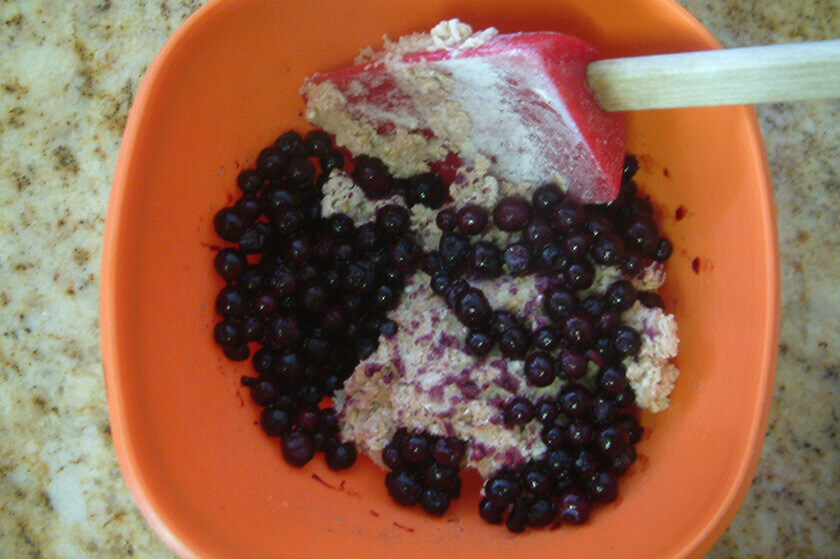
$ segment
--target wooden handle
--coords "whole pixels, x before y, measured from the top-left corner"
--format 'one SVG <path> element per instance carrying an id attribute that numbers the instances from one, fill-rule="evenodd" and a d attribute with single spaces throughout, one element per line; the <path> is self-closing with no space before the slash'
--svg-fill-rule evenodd
<path id="1" fill-rule="evenodd" d="M 840 40 L 781 45 L 737 48 L 731 49 L 603 60 L 591 63 L 587 69 L 587 80 L 604 110 L 614 111 L 786 101 L 840 97 Z"/>

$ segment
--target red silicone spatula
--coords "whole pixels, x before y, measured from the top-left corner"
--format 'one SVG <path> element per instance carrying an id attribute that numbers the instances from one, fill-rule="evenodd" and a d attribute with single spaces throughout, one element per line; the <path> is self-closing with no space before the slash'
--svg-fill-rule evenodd
<path id="1" fill-rule="evenodd" d="M 449 48 L 412 53 L 316 75 L 311 83 L 329 82 L 340 91 L 350 114 L 378 126 L 395 125 L 441 137 L 452 136 L 448 128 L 453 119 L 468 116 L 469 130 L 456 144 L 464 160 L 481 153 L 490 159 L 492 172 L 508 181 L 541 183 L 552 180 L 560 181 L 571 195 L 583 202 L 601 203 L 614 199 L 618 192 L 624 151 L 623 117 L 618 111 L 660 108 L 764 102 L 840 96 L 840 41 L 834 41 L 604 60 L 598 60 L 594 48 L 579 39 L 560 33 L 543 32 L 497 35 L 477 46 Z"/>

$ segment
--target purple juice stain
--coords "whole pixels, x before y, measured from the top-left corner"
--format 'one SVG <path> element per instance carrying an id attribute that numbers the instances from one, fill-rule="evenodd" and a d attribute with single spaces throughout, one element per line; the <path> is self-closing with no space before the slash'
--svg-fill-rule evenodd
<path id="1" fill-rule="evenodd" d="M 364 373 L 366 378 L 371 378 L 375 374 L 379 372 L 383 367 L 383 365 L 379 363 L 373 362 L 374 363 L 369 363 L 365 365 Z"/>
<path id="2" fill-rule="evenodd" d="M 452 348 L 460 348 L 460 343 L 459 339 L 452 335 L 446 332 L 442 332 L 439 337 L 439 343 L 445 347 Z"/>

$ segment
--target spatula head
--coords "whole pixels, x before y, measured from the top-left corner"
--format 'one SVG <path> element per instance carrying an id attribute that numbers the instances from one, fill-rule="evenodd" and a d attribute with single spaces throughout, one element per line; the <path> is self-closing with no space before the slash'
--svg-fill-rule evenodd
<path id="1" fill-rule="evenodd" d="M 594 48 L 577 38 L 557 33 L 540 32 L 497 35 L 477 45 L 459 45 L 443 49 L 388 56 L 370 63 L 348 67 L 314 76 L 310 81 L 315 84 L 329 82 L 341 92 L 351 117 L 369 122 L 381 130 L 391 130 L 395 126 L 426 133 L 445 140 L 448 147 L 467 163 L 480 154 L 492 161 L 490 171 L 498 177 L 515 183 L 528 182 L 536 186 L 556 180 L 573 198 L 586 203 L 603 203 L 614 199 L 618 195 L 624 150 L 623 115 L 603 111 L 592 94 L 585 77 L 586 65 L 597 58 Z"/>

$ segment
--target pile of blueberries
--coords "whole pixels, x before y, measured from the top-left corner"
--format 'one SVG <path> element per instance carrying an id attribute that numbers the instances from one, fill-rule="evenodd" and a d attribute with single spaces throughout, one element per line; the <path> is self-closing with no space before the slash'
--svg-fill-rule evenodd
<path id="1" fill-rule="evenodd" d="M 552 183 L 536 188 L 530 201 L 516 196 L 503 198 L 491 212 L 477 205 L 441 209 L 448 199 L 447 188 L 431 171 L 405 179 L 393 178 L 381 160 L 363 155 L 352 160 L 352 176 L 370 200 L 400 195 L 409 207 L 419 204 L 439 211 L 435 220 L 442 233 L 437 250 L 424 253 L 410 233 L 410 211 L 398 203 L 381 206 L 372 221 L 358 225 L 344 213 L 321 217 L 322 188 L 332 170 L 346 168 L 345 158 L 324 131 L 312 130 L 304 137 L 291 130 L 258 154 L 255 167 L 243 170 L 236 179 L 242 196 L 214 216 L 216 234 L 230 244 L 216 253 L 215 269 L 226 282 L 215 302 L 220 319 L 213 336 L 229 360 L 251 360 L 257 377 L 242 377 L 255 403 L 263 407 L 259 423 L 269 436 L 279 437 L 284 458 L 291 465 L 302 466 L 322 451 L 329 467 L 336 470 L 352 467 L 357 457 L 353 443 L 341 441 L 334 409 L 321 407 L 354 371 L 356 365 L 376 350 L 380 336 L 395 336 L 398 326 L 386 314 L 398 305 L 407 280 L 419 267 L 431 277 L 430 285 L 468 329 L 463 348 L 480 359 L 497 346 L 505 358 L 525 360 L 525 375 L 532 386 L 546 387 L 559 377 L 567 383 L 557 397 L 533 403 L 519 396 L 503 404 L 504 422 L 513 429 L 536 419 L 543 424 L 542 438 L 549 450 L 544 457 L 515 469 L 505 469 L 487 481 L 479 514 L 490 523 L 504 522 L 512 532 L 546 525 L 558 518 L 571 523 L 585 522 L 593 503 L 615 499 L 618 477 L 632 465 L 641 429 L 631 413 L 635 398 L 621 360 L 639 352 L 640 334 L 621 322 L 621 314 L 638 301 L 647 306 L 663 306 L 658 294 L 637 291 L 629 280 L 616 280 L 603 295 L 581 296 L 595 281 L 595 264 L 619 267 L 628 277 L 640 273 L 650 262 L 665 262 L 673 248 L 659 233 L 648 201 L 637 196 L 632 178 L 639 164 L 628 156 L 619 197 L 607 205 L 581 205 L 569 199 Z M 464 441 L 399 430 L 381 456 L 389 470 L 385 487 L 396 502 L 406 506 L 418 504 L 431 515 L 442 515 L 461 491 L 459 470 L 466 450 Z M 470 284 L 470 280 L 538 274 L 548 279 L 543 308 L 550 323 L 532 332 L 515 313 L 492 309 L 484 293 Z M 486 240 L 471 239 L 485 232 L 492 223 L 514 240 L 501 248 Z"/>
<path id="2" fill-rule="evenodd" d="M 382 451 L 383 462 L 390 470 L 385 479 L 386 488 L 394 501 L 402 506 L 412 506 L 419 503 L 424 511 L 432 515 L 441 516 L 447 511 L 452 501 L 460 496 L 461 488 L 459 469 L 465 454 L 466 446 L 463 441 L 453 437 L 443 438 L 420 432 L 410 433 L 403 428 L 397 430 L 391 441 Z"/>
<path id="3" fill-rule="evenodd" d="M 321 217 L 322 188 L 331 170 L 345 168 L 345 158 L 323 131 L 313 130 L 304 137 L 291 130 L 258 154 L 255 167 L 241 171 L 236 179 L 241 195 L 233 205 L 219 210 L 213 220 L 218 236 L 232 244 L 217 251 L 214 267 L 226 283 L 216 298 L 216 312 L 223 318 L 214 326 L 214 339 L 229 359 L 241 362 L 251 357 L 257 376 L 242 378 L 254 401 L 262 407 L 261 424 L 267 435 L 280 437 L 283 456 L 292 465 L 301 466 L 322 450 L 331 469 L 347 468 L 355 462 L 357 452 L 351 443 L 340 442 L 334 410 L 318 408 L 324 397 L 331 397 L 353 371 L 357 364 L 376 350 L 380 335 L 393 336 L 398 326 L 385 315 L 398 304 L 407 276 L 414 271 L 421 252 L 408 232 L 409 213 L 403 206 L 389 205 L 379 210 L 375 221 L 358 226 L 345 214 Z M 354 176 L 372 199 L 390 194 L 394 187 L 381 161 L 362 157 L 355 160 Z M 402 193 L 416 203 L 443 203 L 444 187 L 435 176 L 427 174 L 402 182 Z"/>

